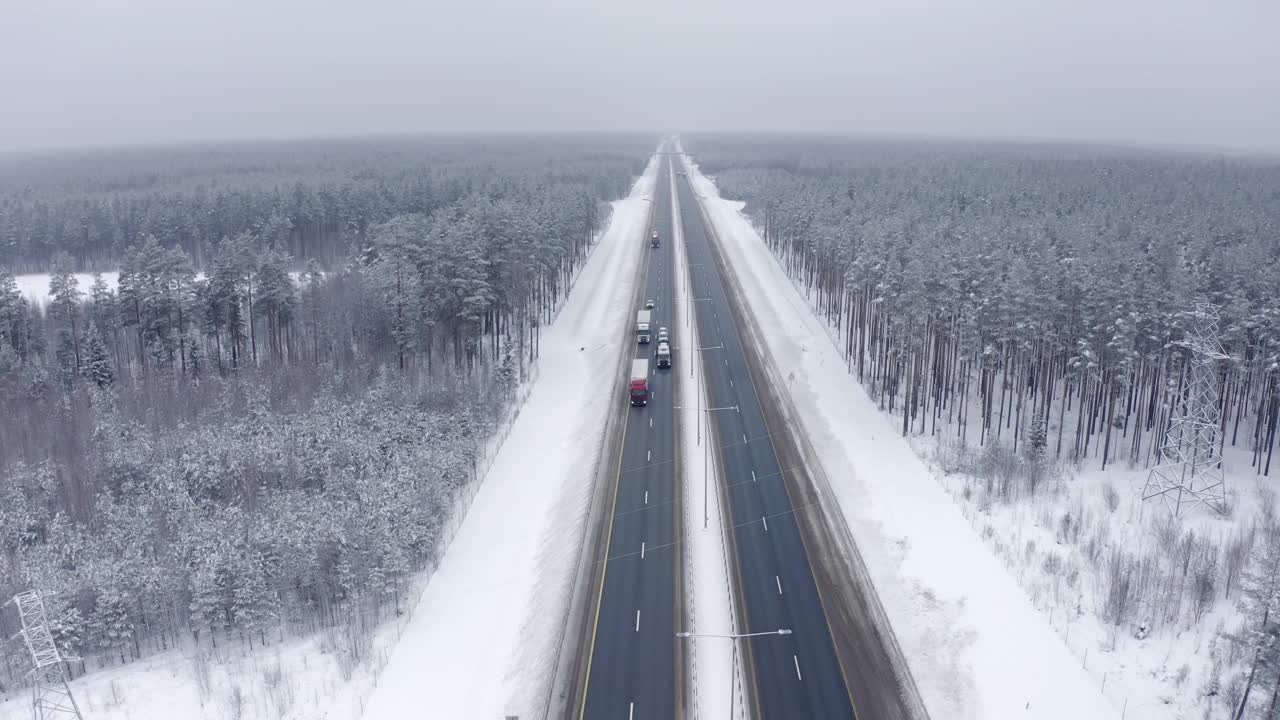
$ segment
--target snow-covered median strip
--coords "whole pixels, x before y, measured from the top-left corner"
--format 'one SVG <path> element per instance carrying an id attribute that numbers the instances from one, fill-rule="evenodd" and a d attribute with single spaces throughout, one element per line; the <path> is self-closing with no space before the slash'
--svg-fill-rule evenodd
<path id="1" fill-rule="evenodd" d="M 990 552 L 926 466 L 846 370 L 839 348 L 741 211 L 742 203 L 721 199 L 715 186 L 690 163 L 692 181 L 724 247 L 726 258 L 760 326 L 775 362 L 788 373 L 788 385 L 801 421 L 820 457 L 930 714 L 935 720 L 1026 718 L 1103 720 L 1120 716 L 997 559 Z"/>
<path id="2" fill-rule="evenodd" d="M 657 169 L 655 158 L 627 198 L 614 202 L 611 220 L 555 322 L 543 331 L 538 375 L 525 406 L 484 480 L 450 547 L 424 593 L 367 706 L 365 719 L 538 717 L 542 714 L 569 593 L 599 448 L 598 437 L 607 412 L 617 400 L 615 375 L 621 351 L 619 327 L 627 323 Z"/>
<path id="3" fill-rule="evenodd" d="M 702 372 L 696 323 L 691 321 L 689 269 L 682 228 L 679 200 L 673 162 L 670 166 L 673 222 L 672 237 L 675 260 L 675 317 L 683 319 L 684 328 L 679 335 L 682 346 L 675 351 L 674 371 L 682 374 L 677 405 L 685 409 L 680 411 L 684 524 L 687 575 L 685 581 L 691 626 L 683 630 L 708 633 L 733 633 L 735 626 L 727 568 L 729 562 L 725 545 L 724 514 L 716 480 L 715 458 L 703 444 L 711 442 L 705 427 L 698 433 L 699 407 L 708 407 L 704 383 L 692 374 Z M 733 686 L 738 697 L 734 716 L 744 718 L 745 704 L 742 700 L 742 677 L 738 667 L 732 668 L 732 640 L 693 638 L 691 672 L 694 718 L 729 718 L 729 697 L 725 691 L 733 672 Z"/>

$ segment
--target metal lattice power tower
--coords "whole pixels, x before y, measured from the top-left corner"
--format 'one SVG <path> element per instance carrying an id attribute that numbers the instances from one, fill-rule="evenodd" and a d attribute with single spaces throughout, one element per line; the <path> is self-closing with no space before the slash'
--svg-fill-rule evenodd
<path id="1" fill-rule="evenodd" d="M 33 658 L 32 682 L 33 696 L 33 717 L 37 720 L 83 720 L 66 679 L 63 665 L 64 661 L 79 659 L 61 656 L 49 630 L 42 596 L 38 590 L 31 590 L 15 596 L 12 600 L 19 612 L 22 628 L 20 633 Z"/>
<path id="2" fill-rule="evenodd" d="M 1186 349 L 1187 379 L 1180 397 L 1170 405 L 1171 420 L 1159 454 L 1158 464 L 1150 471 L 1143 495 L 1144 500 L 1159 497 L 1176 517 L 1203 504 L 1222 514 L 1226 509 L 1225 486 L 1220 454 L 1221 409 L 1219 394 L 1219 364 L 1229 358 L 1223 351 L 1219 341 L 1217 305 L 1206 302 L 1197 302 L 1183 344 Z"/>

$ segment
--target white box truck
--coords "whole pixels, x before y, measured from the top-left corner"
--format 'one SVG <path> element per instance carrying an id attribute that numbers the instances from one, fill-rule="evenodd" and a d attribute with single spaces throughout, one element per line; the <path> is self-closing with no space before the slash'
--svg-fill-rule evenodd
<path id="1" fill-rule="evenodd" d="M 639 310 L 637 317 L 637 323 L 636 328 L 638 343 L 643 344 L 649 343 L 651 339 L 650 320 L 651 312 L 648 310 Z"/>

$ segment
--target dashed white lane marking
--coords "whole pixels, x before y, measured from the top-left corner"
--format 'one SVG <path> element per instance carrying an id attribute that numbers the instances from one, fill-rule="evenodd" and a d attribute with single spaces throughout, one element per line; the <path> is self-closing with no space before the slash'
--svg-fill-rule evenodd
<path id="1" fill-rule="evenodd" d="M 653 428 L 653 418 L 650 418 L 649 423 L 649 427 Z"/>
<path id="2" fill-rule="evenodd" d="M 648 503 L 649 491 L 646 490 L 644 496 L 644 504 L 647 505 Z"/>
<path id="3" fill-rule="evenodd" d="M 648 451 L 647 450 L 646 459 L 647 462 L 651 461 L 651 451 L 652 450 Z"/>
<path id="4" fill-rule="evenodd" d="M 732 388 L 734 385 L 734 383 L 732 379 L 729 379 L 729 383 Z"/>
<path id="5" fill-rule="evenodd" d="M 767 520 L 767 516 L 762 516 L 763 527 L 766 533 L 768 531 Z"/>
<path id="6" fill-rule="evenodd" d="M 746 443 L 748 442 L 748 439 L 746 435 L 744 433 L 743 436 L 743 442 Z"/>
<path id="7" fill-rule="evenodd" d="M 798 662 L 798 657 L 793 654 L 793 659 L 795 666 L 796 672 L 798 679 L 802 681 L 802 677 L 800 669 Z"/>
<path id="8" fill-rule="evenodd" d="M 781 595 L 783 594 L 780 581 L 780 577 L 776 575 L 775 574 L 776 585 L 777 583 L 778 594 Z"/>
<path id="9" fill-rule="evenodd" d="M 638 608 L 636 612 L 635 628 L 635 632 L 639 632 L 640 620 L 640 611 Z M 798 672 L 798 663 L 797 665 L 797 674 Z"/>
<path id="10" fill-rule="evenodd" d="M 753 469 L 751 472 L 753 482 L 757 482 L 756 472 Z"/>
<path id="11" fill-rule="evenodd" d="M 640 556 L 641 560 L 643 560 L 645 555 L 646 545 L 646 544 L 643 540 L 642 542 L 642 546 Z"/>
<path id="12" fill-rule="evenodd" d="M 634 702 L 629 703 L 629 711 L 628 720 L 633 720 L 634 716 Z"/>

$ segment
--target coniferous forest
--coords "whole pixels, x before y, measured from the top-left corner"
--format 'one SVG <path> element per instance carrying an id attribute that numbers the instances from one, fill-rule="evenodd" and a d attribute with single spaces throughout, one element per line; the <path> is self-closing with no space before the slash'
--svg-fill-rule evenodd
<path id="1" fill-rule="evenodd" d="M 968 443 L 1006 440 L 1015 450 L 1032 426 L 1056 428 L 1044 441 L 1050 454 L 1071 461 L 1150 463 L 1157 448 L 1149 439 L 1171 421 L 1167 410 L 1186 389 L 1187 350 L 1181 343 L 1196 301 L 1218 305 L 1224 361 L 1220 364 L 1223 444 L 1248 445 L 1258 474 L 1271 473 L 1280 413 L 1280 193 L 1280 162 L 1087 146 L 902 141 L 802 140 L 737 138 L 692 142 L 689 147 L 726 197 L 740 199 L 765 239 L 840 331 L 853 371 L 900 422 L 902 431 L 951 435 Z"/>
<path id="2" fill-rule="evenodd" d="M 607 201 L 625 195 L 652 151 L 650 138 L 547 137 L 313 141 L 0 157 L 0 598 L 34 586 L 45 590 L 57 641 L 85 658 L 82 669 L 123 662 L 182 643 L 264 642 L 325 628 L 365 628 L 404 608 L 406 578 L 435 561 L 449 523 L 476 478 L 483 450 L 538 352 L 539 328 L 550 321 L 608 215 Z M 0 654 L 0 687 L 20 685 L 29 662 L 11 642 Z M 13 281 L 20 272 L 50 272 L 48 303 L 29 303 Z M 119 270 L 118 287 L 101 279 L 82 287 L 72 273 Z"/>
<path id="3" fill-rule="evenodd" d="M 1280 704 L 1280 623 L 1280 522 L 1275 493 L 1280 391 L 1280 159 L 1094 146 L 825 138 L 705 137 L 684 143 L 724 197 L 738 201 L 769 248 L 827 323 L 850 373 L 932 466 L 936 478 L 1063 641 L 1092 667 L 1105 652 L 1100 687 L 1118 707 L 1152 706 L 1187 717 L 1273 717 Z M 1215 397 L 1225 503 L 1175 517 L 1156 499 L 1144 499 L 1143 477 L 1166 461 L 1160 453 L 1193 391 L 1192 333 L 1201 303 L 1216 307 Z"/>

